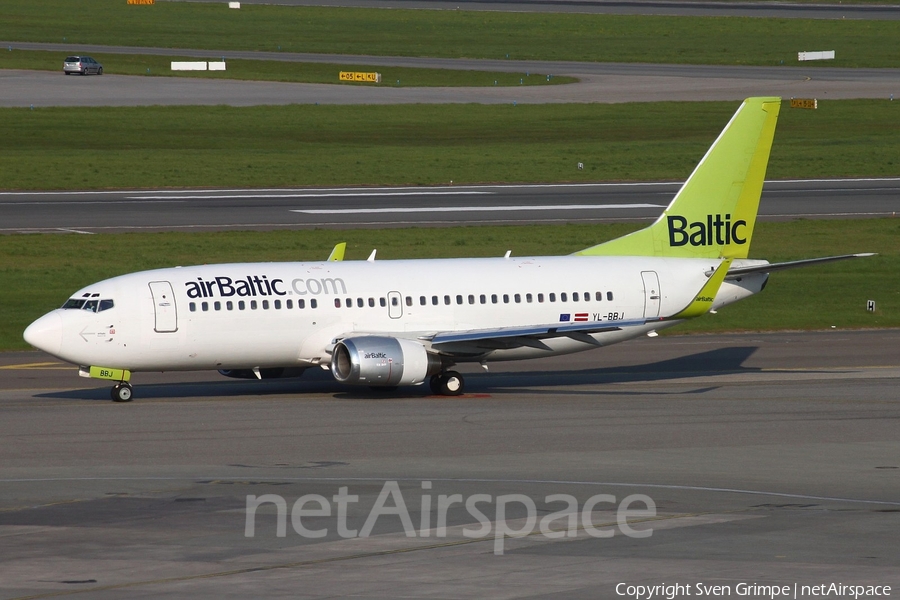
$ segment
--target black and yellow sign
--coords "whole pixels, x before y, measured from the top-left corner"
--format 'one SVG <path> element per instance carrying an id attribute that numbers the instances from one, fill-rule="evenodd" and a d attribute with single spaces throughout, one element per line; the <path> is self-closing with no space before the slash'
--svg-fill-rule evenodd
<path id="1" fill-rule="evenodd" d="M 155 2 L 155 0 L 127 0 L 127 4 L 130 5 L 153 5 Z"/>
<path id="2" fill-rule="evenodd" d="M 339 79 L 342 81 L 366 82 L 373 83 L 381 83 L 381 74 L 376 72 L 342 72 L 339 73 Z"/>
<path id="3" fill-rule="evenodd" d="M 817 109 L 817 99 L 810 99 L 792 98 L 790 102 L 791 108 Z"/>

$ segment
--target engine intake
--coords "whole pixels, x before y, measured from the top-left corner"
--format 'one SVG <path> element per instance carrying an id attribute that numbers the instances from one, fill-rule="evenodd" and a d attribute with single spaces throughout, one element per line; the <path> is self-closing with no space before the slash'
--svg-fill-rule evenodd
<path id="1" fill-rule="evenodd" d="M 436 356 L 428 353 L 423 345 L 415 341 L 399 338 L 375 336 L 362 336 L 342 340 L 335 345 L 332 356 L 331 370 L 336 380 L 343 383 L 359 385 L 380 386 L 390 386 L 420 384 L 428 377 L 441 371 L 441 360 Z"/>

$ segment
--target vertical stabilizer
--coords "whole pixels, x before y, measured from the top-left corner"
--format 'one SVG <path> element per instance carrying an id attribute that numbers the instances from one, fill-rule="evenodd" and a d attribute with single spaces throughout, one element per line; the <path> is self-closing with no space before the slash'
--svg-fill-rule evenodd
<path id="1" fill-rule="evenodd" d="M 620 238 L 574 253 L 580 255 L 622 255 L 701 258 L 747 258 L 781 101 L 778 97 L 747 98 L 660 217 L 649 227 Z"/>

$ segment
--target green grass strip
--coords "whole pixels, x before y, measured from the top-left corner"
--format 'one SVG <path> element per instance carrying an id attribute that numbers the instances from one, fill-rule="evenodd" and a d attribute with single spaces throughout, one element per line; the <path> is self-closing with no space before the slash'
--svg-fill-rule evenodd
<path id="1" fill-rule="evenodd" d="M 515 73 L 372 66 L 351 63 L 337 64 L 233 59 L 227 60 L 227 71 L 171 71 L 171 61 L 197 61 L 197 57 L 177 57 L 153 55 L 93 53 L 89 54 L 104 66 L 104 74 L 203 78 L 208 79 L 261 80 L 269 81 L 347 85 L 376 85 L 380 87 L 473 87 L 554 85 L 577 82 L 575 78 L 562 76 L 552 77 L 535 73 Z M 19 69 L 57 71 L 62 75 L 62 66 L 66 53 L 44 51 L 6 50 L 0 49 L 0 69 Z M 382 83 L 368 84 L 338 81 L 339 71 L 377 72 L 382 74 Z M 208 56 L 205 60 L 220 60 L 221 57 Z"/>
<path id="2" fill-rule="evenodd" d="M 228 10 L 226 3 L 160 2 L 152 6 L 129 6 L 122 0 L 4 0 L 0 5 L 0 40 L 166 47 L 380 55 L 634 62 L 747 65 L 796 65 L 798 50 L 836 50 L 836 59 L 824 64 L 837 67 L 895 67 L 900 65 L 900 21 L 824 20 L 724 17 L 677 17 L 425 10 L 406 10 L 245 5 L 239 10 Z"/>
<path id="3" fill-rule="evenodd" d="M 76 119 L 71 108 L 0 109 L 0 189 L 71 189 L 215 186 L 252 187 L 503 182 L 574 182 L 681 179 L 687 177 L 740 103 L 734 102 L 535 105 L 407 105 L 395 106 L 127 107 L 78 109 Z M 880 176 L 899 176 L 900 100 L 820 101 L 818 110 L 782 109 L 768 171 L 769 178 Z"/>
<path id="4" fill-rule="evenodd" d="M 225 262 L 324 260 L 336 242 L 348 241 L 347 260 L 364 260 L 374 247 L 378 249 L 378 259 L 499 256 L 511 249 L 514 255 L 562 255 L 628 233 L 639 225 L 608 225 L 527 226 L 373 230 L 248 232 L 20 235 L 0 237 L 0 350 L 26 349 L 21 333 L 30 321 L 63 303 L 71 293 L 86 285 L 119 274 L 167 266 Z M 900 327 L 900 292 L 896 275 L 900 270 L 900 219 L 768 222 L 757 224 L 751 256 L 778 261 L 865 251 L 881 253 L 875 257 L 775 273 L 763 293 L 677 328 L 675 332 L 882 327 Z M 874 314 L 866 312 L 866 300 L 875 299 L 878 309 Z"/>

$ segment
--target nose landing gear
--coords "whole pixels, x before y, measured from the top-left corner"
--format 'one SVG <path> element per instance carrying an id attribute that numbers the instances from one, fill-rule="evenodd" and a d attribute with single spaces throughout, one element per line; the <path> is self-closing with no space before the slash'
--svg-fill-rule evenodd
<path id="1" fill-rule="evenodd" d="M 126 382 L 121 382 L 113 387 L 111 390 L 111 397 L 114 402 L 129 402 L 133 399 L 132 386 Z"/>

